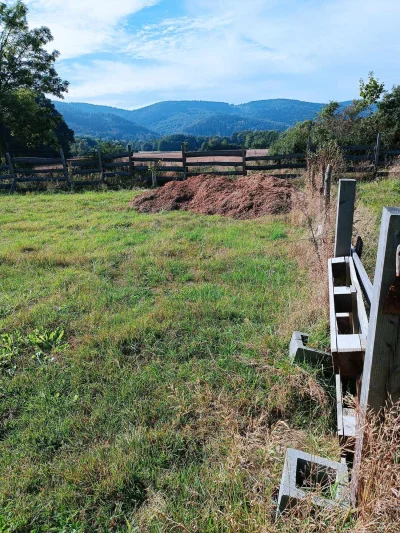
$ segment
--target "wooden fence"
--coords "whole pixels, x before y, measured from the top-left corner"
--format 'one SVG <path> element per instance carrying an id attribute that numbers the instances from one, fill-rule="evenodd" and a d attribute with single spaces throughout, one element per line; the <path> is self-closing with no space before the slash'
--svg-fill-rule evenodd
<path id="1" fill-rule="evenodd" d="M 183 143 L 179 157 L 174 152 L 170 155 L 144 154 L 133 153 L 129 146 L 127 152 L 103 155 L 98 151 L 90 157 L 76 158 L 67 160 L 61 149 L 58 158 L 38 157 L 14 157 L 7 152 L 6 163 L 0 167 L 0 188 L 13 192 L 17 189 L 19 184 L 34 183 L 50 183 L 65 184 L 68 188 L 105 185 L 110 185 L 113 178 L 117 178 L 127 184 L 143 184 L 155 186 L 166 181 L 181 180 L 207 173 L 216 176 L 245 176 L 250 172 L 266 172 L 278 178 L 295 178 L 302 174 L 307 167 L 307 152 L 277 155 L 250 155 L 246 149 L 199 152 L 186 151 Z M 385 171 L 380 170 L 390 158 L 400 155 L 400 150 L 381 150 L 380 134 L 378 134 L 376 145 L 363 145 L 343 146 L 344 158 L 347 163 L 347 172 L 372 172 L 378 175 L 384 175 Z M 312 150 L 309 142 L 308 150 Z"/>
<path id="2" fill-rule="evenodd" d="M 340 463 L 306 454 L 299 450 L 289 450 L 284 468 L 279 496 L 277 517 L 290 506 L 292 500 L 313 499 L 309 492 L 299 490 L 296 480 L 299 476 L 297 460 L 303 469 L 306 460 L 312 465 L 316 473 L 331 470 L 331 484 L 338 483 L 343 489 L 340 497 L 323 500 L 316 498 L 317 505 L 357 505 L 359 472 L 363 457 L 365 419 L 367 408 L 381 414 L 387 402 L 400 400 L 400 207 L 387 207 L 383 209 L 374 279 L 370 280 L 362 262 L 362 238 L 358 236 L 356 247 L 352 246 L 353 224 L 356 190 L 356 179 L 341 179 L 339 183 L 334 255 L 328 262 L 329 305 L 330 315 L 330 354 L 310 349 L 302 342 L 309 336 L 298 331 L 293 334 L 289 354 L 295 362 L 305 360 L 311 364 L 321 364 L 333 370 L 336 386 L 337 431 L 343 454 Z M 346 464 L 352 475 L 342 469 Z M 290 465 L 293 471 L 288 471 Z"/>
<path id="3" fill-rule="evenodd" d="M 400 328 L 400 207 L 383 207 L 374 279 L 370 280 L 362 262 L 362 237 L 358 236 L 356 246 L 352 247 L 353 216 L 355 204 L 356 180 L 340 180 L 339 187 L 335 245 L 335 257 L 329 261 L 328 272 L 330 291 L 330 314 L 331 348 L 337 382 L 338 432 L 345 439 L 351 438 L 347 448 L 352 468 L 352 502 L 357 504 L 358 472 L 362 461 L 365 418 L 367 407 L 378 413 L 384 409 L 388 401 L 400 400 L 400 345 L 398 341 Z M 345 404 L 343 388 L 352 394 L 359 406 L 359 412 Z"/>

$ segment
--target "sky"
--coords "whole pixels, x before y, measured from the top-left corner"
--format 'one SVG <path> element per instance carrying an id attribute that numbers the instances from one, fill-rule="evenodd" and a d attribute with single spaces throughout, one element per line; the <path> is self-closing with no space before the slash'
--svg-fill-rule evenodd
<path id="1" fill-rule="evenodd" d="M 31 27 L 48 26 L 55 38 L 50 47 L 61 51 L 56 68 L 62 77 L 71 82 L 65 101 L 85 102 L 132 109 L 167 100 L 212 100 L 236 104 L 271 98 L 289 98 L 316 102 L 341 101 L 358 97 L 359 78 L 366 78 L 370 70 L 389 88 L 400 83 L 400 40 L 397 35 L 400 19 L 400 0 L 241 0 L 26 0 L 29 10 L 28 19 Z"/>

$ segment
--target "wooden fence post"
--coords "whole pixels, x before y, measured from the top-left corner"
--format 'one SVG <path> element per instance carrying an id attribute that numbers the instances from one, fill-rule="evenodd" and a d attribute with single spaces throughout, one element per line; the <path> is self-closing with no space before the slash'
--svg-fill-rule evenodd
<path id="1" fill-rule="evenodd" d="M 97 153 L 99 166 L 100 176 L 100 182 L 101 184 L 104 180 L 104 174 L 103 169 L 102 156 L 100 148 L 97 148 Z"/>
<path id="2" fill-rule="evenodd" d="M 331 187 L 332 167 L 329 163 L 328 165 L 325 173 L 324 182 L 324 188 L 325 206 L 325 210 L 327 209 L 330 203 Z"/>
<path id="3" fill-rule="evenodd" d="M 377 140 L 375 150 L 375 164 L 374 162 L 375 172 L 377 172 L 378 171 L 380 155 L 381 141 L 381 133 L 378 133 L 377 136 Z"/>
<path id="4" fill-rule="evenodd" d="M 343 179 L 339 181 L 336 229 L 335 240 L 335 246 L 334 257 L 339 257 L 350 256 L 351 252 L 351 244 L 353 225 L 356 185 L 356 180 L 350 179 Z"/>
<path id="5" fill-rule="evenodd" d="M 134 167 L 133 163 L 132 150 L 131 145 L 128 145 L 128 151 L 129 163 L 129 167 L 132 179 L 132 187 L 134 184 Z"/>
<path id="6" fill-rule="evenodd" d="M 187 173 L 186 160 L 185 147 L 185 143 L 183 143 L 181 144 L 182 156 L 182 162 L 184 171 L 184 175 L 183 179 L 186 180 L 187 178 Z"/>
<path id="7" fill-rule="evenodd" d="M 72 181 L 70 177 L 64 154 L 63 149 L 60 149 L 60 157 L 62 162 L 63 168 L 63 173 L 66 180 L 70 188 L 72 188 Z"/>
<path id="8" fill-rule="evenodd" d="M 247 152 L 245 147 L 243 145 L 242 150 L 242 158 L 243 172 L 243 176 L 247 176 L 246 158 L 246 156 Z"/>
<path id="9" fill-rule="evenodd" d="M 154 163 L 151 169 L 152 181 L 152 186 L 153 188 L 157 188 L 158 183 L 157 182 L 157 163 Z"/>
<path id="10" fill-rule="evenodd" d="M 376 412 L 383 408 L 390 396 L 396 402 L 400 397 L 400 281 L 396 282 L 398 286 L 397 312 L 389 314 L 385 302 L 391 286 L 396 281 L 396 256 L 397 248 L 400 244 L 400 208 L 395 207 L 384 208 L 383 211 L 373 289 L 366 351 L 361 391 L 360 404 L 362 409 L 371 408 Z M 393 306 L 389 311 L 394 311 Z"/>
<path id="11" fill-rule="evenodd" d="M 396 402 L 400 397 L 400 298 L 397 299 L 397 314 L 385 312 L 385 304 L 391 285 L 395 283 L 396 275 L 396 256 L 400 242 L 400 208 L 390 207 L 383 210 L 374 281 L 372 288 L 371 306 L 366 348 L 360 395 L 360 407 L 357 419 L 356 439 L 353 471 L 351 487 L 352 504 L 356 506 L 359 487 L 359 475 L 364 443 L 364 427 L 367 409 L 371 409 L 376 413 L 381 411 L 389 399 Z"/>
<path id="12" fill-rule="evenodd" d="M 10 170 L 10 173 L 13 179 L 12 183 L 10 187 L 10 193 L 13 193 L 15 189 L 17 182 L 17 177 L 15 172 L 10 154 L 7 151 L 6 156 L 7 164 Z"/>

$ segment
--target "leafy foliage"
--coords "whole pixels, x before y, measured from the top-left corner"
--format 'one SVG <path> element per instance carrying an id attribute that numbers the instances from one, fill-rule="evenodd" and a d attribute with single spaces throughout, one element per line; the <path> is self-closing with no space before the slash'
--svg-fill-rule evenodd
<path id="1" fill-rule="evenodd" d="M 370 105 L 377 103 L 381 96 L 384 90 L 384 83 L 380 83 L 379 80 L 374 77 L 374 73 L 371 71 L 368 75 L 368 81 L 366 82 L 362 79 L 360 79 L 360 95 L 364 102 Z"/>
<path id="2" fill-rule="evenodd" d="M 61 326 L 49 331 L 43 328 L 36 328 L 25 336 L 19 329 L 11 333 L 4 333 L 0 334 L 0 372 L 12 375 L 15 371 L 17 367 L 17 358 L 28 355 L 41 366 L 54 361 L 54 355 L 65 350 L 68 346 L 64 338 L 64 330 Z"/>
<path id="3" fill-rule="evenodd" d="M 46 27 L 30 29 L 27 20 L 27 7 L 19 0 L 15 4 L 10 6 L 2 1 L 0 5 L 0 97 L 4 94 L 23 88 L 60 97 L 67 91 L 68 83 L 59 77 L 54 67 L 55 62 L 59 55 L 58 51 L 47 52 L 45 46 L 53 40 L 50 30 Z"/>
<path id="4" fill-rule="evenodd" d="M 30 148 L 47 149 L 49 155 L 52 151 L 56 157 L 59 148 L 63 149 L 66 156 L 70 156 L 70 146 L 74 141 L 74 133 L 67 125 L 55 108 L 52 102 L 43 95 L 35 93 L 27 89 L 18 89 L 7 96 L 8 105 L 3 107 L 3 118 L 4 122 L 3 129 L 3 141 L 14 154 L 26 155 Z"/>
<path id="5" fill-rule="evenodd" d="M 50 94 L 61 98 L 68 88 L 68 82 L 61 79 L 56 72 L 54 64 L 59 55 L 58 51 L 47 52 L 47 46 L 52 40 L 51 31 L 45 27 L 30 29 L 27 20 L 27 7 L 19 0 L 14 5 L 0 2 L 0 150 L 4 152 L 10 142 L 20 144 L 28 147 L 39 146 L 43 143 L 51 147 L 68 146 L 73 136 L 72 132 L 63 122 L 61 115 L 57 113 L 53 105 L 43 94 Z"/>
<path id="6" fill-rule="evenodd" d="M 271 148 L 271 154 L 282 153 L 304 152 L 307 147 L 307 141 L 310 136 L 313 146 L 321 146 L 331 142 L 335 142 L 340 145 L 375 145 L 377 133 L 381 132 L 384 145 L 391 148 L 400 147 L 400 86 L 394 86 L 391 91 L 384 91 L 384 84 L 375 79 L 373 72 L 370 72 L 367 83 L 360 79 L 360 93 L 361 99 L 352 102 L 345 106 L 335 101 L 331 102 L 322 109 L 315 119 L 301 122 L 283 133 Z"/>
<path id="7" fill-rule="evenodd" d="M 272 145 L 270 151 L 272 155 L 276 154 L 295 153 L 304 153 L 307 148 L 307 142 L 313 127 L 312 121 L 303 121 L 305 122 L 300 122 L 282 134 Z"/>
<path id="8" fill-rule="evenodd" d="M 386 92 L 378 105 L 377 121 L 380 129 L 383 135 L 383 141 L 386 146 L 391 147 L 400 147 L 400 85 L 398 85 L 393 87 L 391 92 Z"/>

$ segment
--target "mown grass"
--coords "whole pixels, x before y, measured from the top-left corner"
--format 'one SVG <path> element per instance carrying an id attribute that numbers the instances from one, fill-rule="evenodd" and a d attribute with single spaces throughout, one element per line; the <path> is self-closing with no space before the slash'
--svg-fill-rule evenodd
<path id="1" fill-rule="evenodd" d="M 0 196 L 0 229 L 2 236 L 0 255 L 0 326 L 2 334 L 0 350 L 0 532 L 157 532 L 168 531 L 229 532 L 274 531 L 272 514 L 286 447 L 292 445 L 337 458 L 333 418 L 327 418 L 326 393 L 312 376 L 289 362 L 287 350 L 290 332 L 286 326 L 294 309 L 304 306 L 298 326 L 314 333 L 314 342 L 327 343 L 325 313 L 308 307 L 310 278 L 297 264 L 290 241 L 305 237 L 302 228 L 292 228 L 284 217 L 269 217 L 253 221 L 239 221 L 180 212 L 141 216 L 127 206 L 133 195 L 132 191 Z"/>

